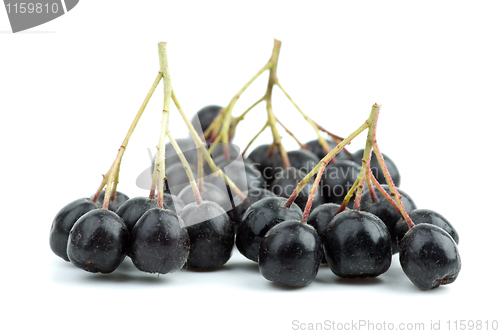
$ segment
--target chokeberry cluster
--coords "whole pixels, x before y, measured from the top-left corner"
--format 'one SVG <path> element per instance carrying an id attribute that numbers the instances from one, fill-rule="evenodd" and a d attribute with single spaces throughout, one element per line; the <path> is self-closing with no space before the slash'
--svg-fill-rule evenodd
<path id="1" fill-rule="evenodd" d="M 420 289 L 430 289 L 454 282 L 462 268 L 458 247 L 458 233 L 448 220 L 438 213 L 427 209 L 418 209 L 413 199 L 400 189 L 401 175 L 395 163 L 380 150 L 375 136 L 381 105 L 373 105 L 368 118 L 346 138 L 336 136 L 304 113 L 284 89 L 277 77 L 277 66 L 282 42 L 276 40 L 271 58 L 234 97 L 226 107 L 211 105 L 202 109 L 189 121 L 173 90 L 166 54 L 166 43 L 159 43 L 160 69 L 123 142 L 113 163 L 92 196 L 75 200 L 61 209 L 54 218 L 50 233 L 50 247 L 56 255 L 80 268 L 93 273 L 112 273 L 128 255 L 137 269 L 148 273 L 167 274 L 186 267 L 198 270 L 214 270 L 224 265 L 231 257 L 234 245 L 243 256 L 257 263 L 263 277 L 277 284 L 297 287 L 306 286 L 314 280 L 322 263 L 327 265 L 336 276 L 348 278 L 369 278 L 384 274 L 390 267 L 393 254 L 399 253 L 401 267 L 412 283 Z M 119 172 L 123 155 L 131 136 L 153 93 L 163 80 L 164 100 L 158 150 L 151 164 L 151 187 L 148 196 L 129 197 L 117 190 Z M 272 94 L 274 85 L 281 90 L 318 136 L 304 144 L 277 119 L 272 106 Z M 260 103 L 265 103 L 267 114 L 263 126 L 242 152 L 232 142 L 245 115 Z M 262 74 L 269 70 L 269 82 L 264 96 L 238 116 L 233 118 L 232 112 L 241 94 Z M 189 137 L 177 139 L 170 132 L 171 101 L 173 101 L 189 131 Z M 282 143 L 278 124 L 296 140 L 300 149 L 287 151 Z M 247 154 L 255 139 L 268 127 L 274 137 L 271 143 L 258 146 Z M 366 130 L 366 146 L 352 154 L 345 146 Z"/>

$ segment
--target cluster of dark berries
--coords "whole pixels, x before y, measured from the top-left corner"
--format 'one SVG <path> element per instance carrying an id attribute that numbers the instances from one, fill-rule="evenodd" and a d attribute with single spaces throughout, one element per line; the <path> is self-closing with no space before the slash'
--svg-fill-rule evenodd
<path id="1" fill-rule="evenodd" d="M 285 151 L 275 124 L 281 124 L 270 107 L 272 86 L 276 85 L 289 97 L 277 79 L 276 68 L 281 42 L 275 41 L 272 58 L 253 80 L 265 70 L 270 70 L 268 90 L 265 96 L 239 117 L 230 116 L 242 89 L 227 107 L 209 106 L 199 111 L 191 121 L 187 119 L 173 92 L 167 65 L 165 43 L 159 43 L 160 71 L 114 162 L 94 195 L 71 202 L 56 215 L 51 227 L 50 245 L 55 254 L 89 272 L 112 273 L 128 255 L 139 270 L 150 273 L 170 273 L 186 267 L 201 270 L 212 270 L 221 267 L 230 259 L 234 244 L 242 255 L 259 264 L 261 274 L 267 279 L 280 285 L 301 287 L 313 281 L 322 262 L 326 263 L 335 275 L 347 278 L 377 277 L 389 269 L 393 254 L 399 253 L 400 263 L 406 275 L 419 289 L 429 289 L 454 282 L 461 268 L 456 229 L 441 215 L 428 209 L 418 209 L 411 197 L 400 189 L 400 174 L 394 162 L 380 152 L 375 136 L 380 107 L 375 103 L 368 119 L 346 139 L 333 135 L 298 109 L 318 135 L 317 139 L 301 144 L 299 150 Z M 157 153 L 151 167 L 152 185 L 149 196 L 130 198 L 116 189 L 121 160 L 131 134 L 153 91 L 162 79 L 165 93 L 161 132 Z M 262 101 L 267 102 L 267 122 L 255 138 L 268 126 L 273 132 L 273 143 L 256 147 L 247 157 L 231 143 L 245 114 Z M 173 139 L 168 128 L 169 102 L 171 98 L 189 128 L 190 138 Z M 354 153 L 348 152 L 344 147 L 364 130 L 368 130 L 366 147 Z M 319 130 L 327 133 L 331 139 L 319 135 Z M 165 144 L 165 135 L 171 140 Z"/>

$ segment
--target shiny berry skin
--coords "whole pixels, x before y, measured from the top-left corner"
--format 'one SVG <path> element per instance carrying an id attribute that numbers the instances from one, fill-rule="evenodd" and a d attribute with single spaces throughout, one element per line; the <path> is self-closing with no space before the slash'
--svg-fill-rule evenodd
<path id="1" fill-rule="evenodd" d="M 285 207 L 286 198 L 278 197 L 268 197 L 260 200 L 251 205 L 246 211 L 238 228 L 236 236 L 236 245 L 241 254 L 254 262 L 258 262 L 259 247 L 261 240 L 270 229 L 276 225 L 286 220 L 300 220 L 302 216 L 302 211 L 294 202 L 289 208 Z"/>
<path id="2" fill-rule="evenodd" d="M 425 290 L 432 289 L 442 285 L 453 283 L 456 279 L 461 269 L 461 259 L 459 254 L 457 245 L 448 233 L 441 228 L 430 224 L 422 223 L 416 225 L 405 234 L 400 244 L 400 262 L 403 270 L 412 283 L 420 289 Z"/>
<path id="3" fill-rule="evenodd" d="M 90 211 L 98 208 L 98 204 L 94 203 L 93 204 L 89 198 L 81 198 L 70 203 L 63 207 L 56 215 L 52 223 L 50 233 L 49 241 L 52 251 L 58 256 L 66 261 L 70 261 L 67 254 L 67 245 L 70 232 L 75 223 L 81 216 Z"/>
<path id="4" fill-rule="evenodd" d="M 396 165 L 386 154 L 382 154 L 385 163 L 388 171 L 396 187 L 400 186 L 401 180 L 401 176 L 398 169 Z M 370 160 L 370 168 L 373 174 L 377 180 L 380 184 L 385 184 L 387 183 L 383 174 L 382 169 L 380 165 L 374 152 L 373 151 Z M 364 148 L 359 150 L 352 154 L 352 160 L 361 165 L 362 163 L 362 159 L 364 152 Z"/>
<path id="5" fill-rule="evenodd" d="M 338 160 L 333 163 L 331 163 L 326 167 L 321 181 L 322 183 L 322 191 L 325 203 L 336 203 L 341 204 L 344 198 L 356 180 L 357 177 L 361 170 L 361 166 L 354 162 L 347 160 Z M 354 201 L 355 194 L 350 201 Z"/>
<path id="6" fill-rule="evenodd" d="M 300 181 L 307 175 L 303 172 L 293 167 L 288 168 L 288 169 L 276 174 L 274 179 L 269 189 L 278 196 L 289 198 L 292 194 Z M 294 201 L 303 211 L 306 206 L 309 194 L 313 186 L 314 181 L 312 178 L 302 189 Z M 312 205 L 313 209 L 323 203 L 323 197 L 319 191 L 315 194 Z"/>
<path id="7" fill-rule="evenodd" d="M 302 149 L 287 152 L 288 157 L 290 164 L 290 166 L 295 168 L 305 173 L 306 174 L 310 172 L 318 164 L 320 160 L 315 154 L 308 150 Z"/>
<path id="8" fill-rule="evenodd" d="M 93 273 L 110 273 L 114 271 L 123 260 L 130 247 L 130 235 L 126 225 L 120 217 L 115 213 L 109 210 L 101 209 L 96 209 L 85 214 L 79 218 L 71 230 L 68 241 L 67 250 L 68 257 L 73 264 L 80 268 Z"/>
<path id="9" fill-rule="evenodd" d="M 139 197 L 134 197 L 128 200 L 123 204 L 119 207 L 116 213 L 121 217 L 129 230 L 131 232 L 134 226 L 144 213 L 149 210 L 157 207 L 158 203 L 157 199 L 150 199 L 149 197 L 137 196 Z M 164 208 L 172 209 L 175 210 L 173 201 L 164 200 L 163 204 Z M 164 199 L 170 195 L 165 194 Z"/>
<path id="10" fill-rule="evenodd" d="M 270 197 L 276 197 L 276 195 L 270 191 L 265 189 L 259 188 L 253 188 L 248 191 L 245 200 L 238 204 L 231 210 L 228 213 L 228 214 L 237 229 L 237 227 L 241 221 L 243 216 L 248 208 L 254 203 L 263 198 Z"/>
<path id="11" fill-rule="evenodd" d="M 335 216 L 340 208 L 340 204 L 330 203 L 326 203 L 319 206 L 312 210 L 308 218 L 307 223 L 316 229 L 321 239 L 323 239 L 326 228 L 329 223 Z M 326 263 L 326 259 L 324 257 L 324 252 L 322 247 L 321 249 L 322 259 L 322 263 Z"/>
<path id="12" fill-rule="evenodd" d="M 346 278 L 354 278 L 375 277 L 387 271 L 390 267 L 392 255 L 390 234 L 385 224 L 376 216 L 368 212 L 349 210 L 337 214 L 333 220 L 328 224 L 324 235 L 323 242 L 326 260 L 332 272 L 338 276 Z"/>
<path id="13" fill-rule="evenodd" d="M 280 151 L 275 148 L 273 152 L 269 156 L 269 150 L 272 145 L 265 144 L 257 147 L 248 155 L 248 159 L 252 162 L 254 166 L 258 168 L 262 175 L 264 180 L 268 184 L 270 184 L 274 178 L 275 172 L 274 166 L 279 162 L 280 158 L 276 157 L 280 155 Z"/>
<path id="14" fill-rule="evenodd" d="M 191 245 L 189 256 L 187 262 L 187 267 L 204 270 L 210 270 L 218 268 L 226 263 L 231 257 L 235 236 L 234 228 L 230 219 L 222 207 L 215 202 L 205 201 L 200 204 L 191 203 L 184 207 L 180 214 L 186 226 L 186 229 L 189 235 Z"/>
<path id="15" fill-rule="evenodd" d="M 440 214 L 434 211 L 427 209 L 417 209 L 409 212 L 409 216 L 413 223 L 416 225 L 424 223 L 434 225 L 439 227 L 446 231 L 453 239 L 458 245 L 460 239 L 456 230 L 447 219 Z M 400 218 L 396 224 L 394 232 L 397 239 L 398 243 L 402 240 L 404 236 L 409 230 L 408 226 L 406 222 L 403 218 Z"/>
<path id="16" fill-rule="evenodd" d="M 189 236 L 182 220 L 176 213 L 170 210 L 155 208 L 146 212 L 138 221 L 132 230 L 131 237 L 131 245 L 130 256 L 134 264 L 139 270 L 150 273 L 154 273 L 165 274 L 179 270 L 184 266 L 189 256 L 190 244 Z"/>
<path id="17" fill-rule="evenodd" d="M 368 190 L 362 194 L 360 209 L 371 213 L 380 218 L 386 225 L 391 235 L 391 246 L 393 255 L 399 251 L 397 244 L 397 241 L 395 229 L 396 224 L 401 218 L 401 216 L 381 194 L 378 189 L 374 189 L 378 199 L 373 201 L 370 193 Z M 401 201 L 406 211 L 409 212 L 416 209 L 416 205 L 409 195 L 398 188 L 397 189 L 401 196 Z M 384 184 L 382 187 L 389 195 L 390 193 L 389 186 Z"/>
<path id="18" fill-rule="evenodd" d="M 258 260 L 260 272 L 266 279 L 278 284 L 286 286 L 297 287 L 305 286 L 312 282 L 316 276 L 322 259 L 321 247 L 322 247 L 320 236 L 314 228 L 297 220 L 289 220 L 276 225 L 267 232 L 260 244 Z"/>
<path id="19" fill-rule="evenodd" d="M 204 107 L 197 112 L 192 118 L 191 122 L 195 127 L 200 137 L 203 139 L 203 134 L 208 128 L 213 121 L 219 114 L 222 107 L 217 105 L 210 105 Z M 197 125 L 199 123 L 202 129 L 199 129 Z"/>

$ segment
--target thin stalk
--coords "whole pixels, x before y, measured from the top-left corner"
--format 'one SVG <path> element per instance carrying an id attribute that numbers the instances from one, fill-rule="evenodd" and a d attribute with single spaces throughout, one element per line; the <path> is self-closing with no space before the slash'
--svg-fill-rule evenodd
<path id="1" fill-rule="evenodd" d="M 168 65 L 166 47 L 166 42 L 160 42 L 158 45 L 158 49 L 160 68 L 160 73 L 162 73 L 164 86 L 164 97 L 162 115 L 160 136 L 157 148 L 158 151 L 155 163 L 155 169 L 153 175 L 152 193 L 156 183 L 156 185 L 158 196 L 157 200 L 158 202 L 158 208 L 163 209 L 163 201 L 164 183 L 166 179 L 165 170 L 165 135 L 168 130 L 169 124 L 170 102 L 173 89 L 172 90 L 171 79 Z"/>
<path id="2" fill-rule="evenodd" d="M 393 199 L 385 190 L 380 184 L 373 174 L 371 170 L 370 171 L 370 180 L 376 187 L 382 195 L 393 207 L 400 215 L 401 211 L 396 203 Z M 372 194 L 372 199 L 376 199 L 376 195 L 374 191 L 374 197 Z"/>
<path id="3" fill-rule="evenodd" d="M 187 117 L 180 104 L 174 92 L 172 92 L 172 98 L 179 112 L 196 144 L 197 148 L 201 148 L 203 155 L 205 159 L 209 164 L 213 172 L 224 178 L 224 180 L 229 186 L 237 195 L 240 199 L 244 200 L 246 197 L 239 189 L 230 178 L 226 176 L 224 172 L 216 166 L 213 160 L 200 137 Z"/>
<path id="4" fill-rule="evenodd" d="M 268 127 L 269 123 L 266 121 L 265 125 L 262 128 L 250 141 L 245 148 L 242 153 L 242 157 L 245 156 L 246 152 L 248 149 L 261 133 Z"/>
<path id="5" fill-rule="evenodd" d="M 92 198 L 92 202 L 96 202 L 101 192 L 105 185 L 107 185 L 105 196 L 103 204 L 103 208 L 107 209 L 111 195 L 111 182 L 115 182 L 115 186 L 118 182 L 118 176 L 122 158 L 125 150 L 132 135 L 151 97 L 160 81 L 162 77 L 162 73 L 158 73 L 158 74 L 153 83 L 153 84 L 135 117 L 119 149 L 119 151 L 111 167 L 105 175 L 103 175 L 103 179 L 96 192 Z"/>
<path id="6" fill-rule="evenodd" d="M 283 124 L 277 117 L 276 120 L 282 127 L 297 143 L 301 149 L 308 149 L 310 148 L 306 145 L 302 144 L 298 138 L 286 127 Z M 329 152 L 329 151 L 330 150 L 326 151 Z"/>
<path id="7" fill-rule="evenodd" d="M 328 164 L 331 159 L 342 149 L 362 132 L 369 127 L 368 121 L 365 121 L 359 128 L 343 140 L 333 149 L 324 157 L 321 160 L 304 178 L 300 181 L 285 205 L 286 207 L 290 207 L 293 202 L 305 185 L 307 184 L 314 174 L 316 174 L 323 163 Z"/>
<path id="8" fill-rule="evenodd" d="M 315 181 L 312 188 L 309 193 L 308 200 L 305 207 L 301 221 L 303 223 L 307 223 L 307 221 L 312 205 L 315 195 L 319 186 L 319 181 L 320 183 L 325 168 L 327 164 L 326 162 L 323 162 L 316 176 Z"/>
<path id="9" fill-rule="evenodd" d="M 344 211 L 353 195 L 355 191 L 359 184 L 360 180 L 361 179 L 357 178 L 354 183 L 349 190 L 344 199 L 337 213 Z"/>

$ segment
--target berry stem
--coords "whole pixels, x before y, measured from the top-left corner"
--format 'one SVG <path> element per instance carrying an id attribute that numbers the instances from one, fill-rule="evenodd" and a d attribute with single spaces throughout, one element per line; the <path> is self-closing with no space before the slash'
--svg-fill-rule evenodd
<path id="1" fill-rule="evenodd" d="M 154 188 L 157 187 L 158 199 L 157 197 L 158 204 L 158 208 L 163 209 L 163 201 L 164 183 L 166 179 L 165 170 L 165 136 L 168 131 L 169 125 L 170 103 L 172 92 L 173 91 L 171 81 L 167 58 L 166 42 L 160 42 L 158 45 L 158 49 L 160 68 L 160 73 L 162 73 L 164 86 L 164 94 L 161 127 L 159 142 L 157 148 L 158 152 L 156 157 L 155 168 L 153 175 L 153 181 L 150 196 L 154 193 Z"/>
<path id="2" fill-rule="evenodd" d="M 373 149 L 375 153 L 383 172 L 386 181 L 391 192 L 390 196 L 391 195 L 396 203 L 398 207 L 400 212 L 408 225 L 409 229 L 413 228 L 416 225 L 412 221 L 405 209 L 401 201 L 402 196 L 398 191 L 389 173 L 381 152 L 376 139 L 376 131 L 373 136 Z"/>
<path id="3" fill-rule="evenodd" d="M 209 164 L 213 172 L 218 174 L 219 176 L 223 177 L 224 180 L 240 199 L 244 200 L 246 197 L 239 189 L 232 180 L 230 180 L 222 170 L 216 166 L 213 160 L 208 151 L 204 145 L 204 143 L 200 137 L 187 117 L 180 104 L 174 92 L 172 92 L 172 98 L 178 110 L 198 148 L 201 149 L 203 155 L 205 159 Z"/>
<path id="4" fill-rule="evenodd" d="M 322 164 L 318 171 L 312 188 L 309 193 L 308 200 L 305 207 L 301 221 L 303 223 L 307 223 L 307 221 L 312 205 L 314 198 L 316 193 L 324 171 L 327 164 L 327 162 L 322 162 Z"/>
<path id="5" fill-rule="evenodd" d="M 244 157 L 248 149 L 261 133 L 267 128 L 269 124 L 267 120 L 265 124 L 262 128 L 250 141 L 247 145 L 243 151 L 241 155 Z"/>
<path id="6" fill-rule="evenodd" d="M 349 190 L 344 199 L 337 213 L 344 211 L 351 198 L 360 182 L 359 178 L 357 178 L 354 183 Z"/>
<path id="7" fill-rule="evenodd" d="M 276 124 L 276 118 L 272 106 L 272 94 L 274 85 L 277 81 L 277 68 L 281 45 L 281 41 L 274 39 L 274 46 L 272 54 L 270 61 L 274 63 L 274 66 L 270 70 L 268 84 L 266 92 L 264 96 L 264 100 L 266 101 L 266 106 L 268 117 L 268 122 L 272 132 L 273 138 L 273 143 L 274 147 L 277 147 L 280 152 L 281 156 L 283 160 L 283 165 L 284 169 L 288 169 L 290 166 L 290 164 L 287 153 L 281 141 L 281 137 L 278 131 Z"/>
<path id="8" fill-rule="evenodd" d="M 160 81 L 163 76 L 159 72 L 153 83 L 133 121 L 119 149 L 117 156 L 114 161 L 107 173 L 103 175 L 103 179 L 96 192 L 92 197 L 91 201 L 95 203 L 100 195 L 100 193 L 106 184 L 106 190 L 105 197 L 103 203 L 103 208 L 107 209 L 111 195 L 111 183 L 114 182 L 113 192 L 116 193 L 116 187 L 118 183 L 118 178 L 121 162 L 124 152 L 133 133 L 151 97 Z"/>
<path id="9" fill-rule="evenodd" d="M 311 126 L 315 132 L 318 137 L 318 141 L 325 151 L 326 152 L 330 152 L 331 149 L 328 144 L 324 137 L 320 134 L 320 130 L 329 134 L 338 144 L 344 139 L 331 133 L 327 131 L 321 127 L 304 112 L 302 110 L 295 102 L 291 97 L 284 89 L 278 79 L 276 84 L 281 90 L 284 94 L 295 107 L 303 117 Z M 332 160 L 334 163 L 334 158 Z"/>
<path id="10" fill-rule="evenodd" d="M 285 205 L 285 207 L 289 208 L 305 185 L 307 184 L 314 174 L 316 174 L 323 164 L 328 164 L 333 157 L 349 143 L 367 128 L 369 127 L 368 121 L 365 121 L 360 127 L 343 140 L 324 157 L 321 160 L 304 178 L 300 181 Z"/>
<path id="11" fill-rule="evenodd" d="M 374 183 L 376 187 L 383 196 L 393 207 L 400 215 L 401 211 L 396 203 L 393 199 L 385 190 L 380 184 L 373 174 L 371 170 L 370 171 L 370 181 Z M 372 197 L 372 201 L 377 199 L 375 191 L 373 191 Z"/>
<path id="12" fill-rule="evenodd" d="M 204 166 L 203 168 L 204 161 L 202 152 L 200 148 L 197 148 L 198 160 L 198 184 L 199 190 L 204 190 L 204 176 L 203 178 L 204 172 Z"/>
<path id="13" fill-rule="evenodd" d="M 308 149 L 310 148 L 306 145 L 302 144 L 299 140 L 289 129 L 285 127 L 281 121 L 277 118 L 276 119 L 276 120 L 282 127 L 297 143 L 301 149 Z"/>

